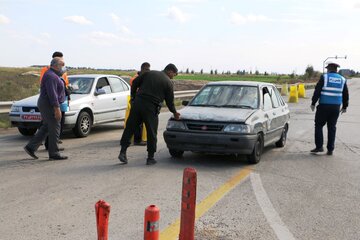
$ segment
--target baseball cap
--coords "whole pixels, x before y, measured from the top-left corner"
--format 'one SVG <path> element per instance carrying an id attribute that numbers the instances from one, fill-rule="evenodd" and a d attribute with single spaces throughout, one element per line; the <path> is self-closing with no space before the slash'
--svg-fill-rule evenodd
<path id="1" fill-rule="evenodd" d="M 326 68 L 330 67 L 334 67 L 339 68 L 340 66 L 340 65 L 334 62 L 328 62 L 325 64 L 327 64 Z"/>

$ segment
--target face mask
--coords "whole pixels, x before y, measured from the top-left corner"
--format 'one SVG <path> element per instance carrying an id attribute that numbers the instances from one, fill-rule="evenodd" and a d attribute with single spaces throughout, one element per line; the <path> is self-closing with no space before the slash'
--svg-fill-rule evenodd
<path id="1" fill-rule="evenodd" d="M 62 76 L 67 70 L 65 66 L 64 66 L 63 65 L 58 74 L 60 76 Z"/>

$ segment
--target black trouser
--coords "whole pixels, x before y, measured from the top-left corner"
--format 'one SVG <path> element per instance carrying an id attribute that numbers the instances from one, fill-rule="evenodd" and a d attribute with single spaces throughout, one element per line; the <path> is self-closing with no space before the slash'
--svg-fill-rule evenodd
<path id="1" fill-rule="evenodd" d="M 32 137 L 26 146 L 33 151 L 36 151 L 45 138 L 49 136 L 49 140 L 48 147 L 49 157 L 58 156 L 59 154 L 58 142 L 60 133 L 60 121 L 55 120 L 54 108 L 49 103 L 47 99 L 38 98 L 38 105 L 43 121 L 43 123 L 38 130 L 33 138 Z"/>
<path id="2" fill-rule="evenodd" d="M 142 139 L 143 123 L 139 123 L 141 124 L 135 128 L 134 137 L 134 142 L 137 142 L 138 143 L 142 141 Z"/>
<path id="3" fill-rule="evenodd" d="M 65 112 L 61 112 L 62 115 L 60 123 L 60 134 L 59 139 L 61 138 L 63 131 L 65 120 Z M 45 142 L 44 144 L 46 149 L 48 148 L 48 137 L 46 137 Z"/>
<path id="4" fill-rule="evenodd" d="M 322 148 L 323 146 L 323 132 L 322 130 L 324 125 L 327 124 L 328 134 L 327 150 L 329 151 L 333 151 L 335 142 L 336 130 L 337 118 L 338 120 L 340 109 L 340 105 L 322 104 L 321 104 L 317 106 L 317 108 L 315 118 L 315 140 L 316 148 Z"/>
<path id="5" fill-rule="evenodd" d="M 120 141 L 121 146 L 122 150 L 126 150 L 130 144 L 131 137 L 134 133 L 136 128 L 143 122 L 145 125 L 147 133 L 147 150 L 149 155 L 153 155 L 156 151 L 157 140 L 158 120 L 159 109 L 157 104 L 152 103 L 147 100 L 142 99 L 141 97 L 136 97 L 130 111 L 122 137 Z"/>

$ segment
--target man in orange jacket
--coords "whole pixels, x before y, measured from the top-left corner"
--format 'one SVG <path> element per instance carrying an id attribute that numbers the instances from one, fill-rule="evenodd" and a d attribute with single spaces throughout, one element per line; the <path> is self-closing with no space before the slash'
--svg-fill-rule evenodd
<path id="1" fill-rule="evenodd" d="M 40 74 L 40 84 L 41 82 L 41 81 L 45 72 L 50 68 L 50 66 L 46 66 L 42 68 Z M 65 86 L 68 87 L 69 82 L 68 77 L 66 72 L 60 77 L 63 78 L 65 82 Z M 63 54 L 64 53 L 60 52 L 57 51 L 53 53 L 52 58 L 56 57 L 60 57 L 63 58 Z"/>
<path id="2" fill-rule="evenodd" d="M 142 123 L 135 129 L 134 136 L 134 145 L 146 146 L 146 142 L 142 141 L 143 123 Z M 143 62 L 145 63 L 142 63 L 140 71 L 138 71 L 129 81 L 131 87 L 132 85 L 134 80 L 139 76 L 145 72 L 151 71 L 150 70 L 150 64 L 147 62 Z"/>

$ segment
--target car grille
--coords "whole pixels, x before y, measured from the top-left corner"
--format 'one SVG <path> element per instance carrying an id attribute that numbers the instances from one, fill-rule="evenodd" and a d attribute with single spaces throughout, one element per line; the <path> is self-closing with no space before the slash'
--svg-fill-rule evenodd
<path id="1" fill-rule="evenodd" d="M 35 110 L 35 112 L 39 112 L 39 111 L 38 107 L 22 107 L 22 111 L 25 112 L 30 112 L 31 110 Z"/>
<path id="2" fill-rule="evenodd" d="M 224 125 L 216 124 L 209 124 L 191 123 L 187 123 L 187 126 L 189 130 L 206 131 L 216 131 L 214 132 L 222 131 L 222 130 L 224 127 Z"/>

